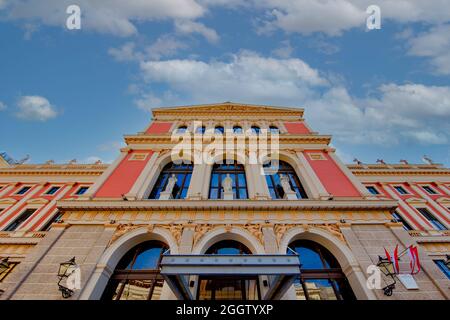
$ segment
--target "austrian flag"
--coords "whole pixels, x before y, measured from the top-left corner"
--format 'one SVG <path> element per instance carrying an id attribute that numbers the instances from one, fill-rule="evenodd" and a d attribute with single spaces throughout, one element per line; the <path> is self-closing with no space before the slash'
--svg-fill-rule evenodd
<path id="1" fill-rule="evenodd" d="M 398 249 L 398 245 L 397 245 L 394 250 L 393 254 L 392 255 L 384 248 L 386 256 L 388 260 L 388 261 L 392 263 L 394 268 L 394 272 L 397 274 L 399 274 L 399 264 Z"/>
<path id="2" fill-rule="evenodd" d="M 408 254 L 410 258 L 410 262 L 411 274 L 416 274 L 421 271 L 420 270 L 421 268 L 419 258 L 418 251 L 417 247 L 413 246 L 411 246 L 406 250 L 408 250 Z"/>

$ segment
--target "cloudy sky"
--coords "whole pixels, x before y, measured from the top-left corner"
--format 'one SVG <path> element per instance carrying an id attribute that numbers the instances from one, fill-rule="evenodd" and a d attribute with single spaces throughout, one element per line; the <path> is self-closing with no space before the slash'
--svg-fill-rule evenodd
<path id="1" fill-rule="evenodd" d="M 450 1 L 444 0 L 101 0 L 0 0 L 0 148 L 18 160 L 29 154 L 33 163 L 52 159 L 60 163 L 75 158 L 80 162 L 111 161 L 117 156 L 123 135 L 143 130 L 150 120 L 150 110 L 154 107 L 230 101 L 304 107 L 306 119 L 315 131 L 334 135 L 333 144 L 345 162 L 351 162 L 354 157 L 368 163 L 381 159 L 395 163 L 402 159 L 419 164 L 424 154 L 450 167 Z M 367 30 L 367 7 L 373 3 L 381 8 L 382 24 L 380 30 Z M 68 30 L 66 8 L 76 3 L 82 11 L 81 30 Z"/>

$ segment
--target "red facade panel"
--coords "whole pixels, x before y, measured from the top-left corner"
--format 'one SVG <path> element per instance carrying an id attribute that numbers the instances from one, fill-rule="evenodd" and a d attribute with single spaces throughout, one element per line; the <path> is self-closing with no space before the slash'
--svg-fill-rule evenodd
<path id="1" fill-rule="evenodd" d="M 284 125 L 289 134 L 309 134 L 310 132 L 310 131 L 303 122 L 285 122 Z"/>
<path id="2" fill-rule="evenodd" d="M 99 198 L 103 197 L 110 198 L 118 198 L 129 192 L 149 160 L 152 154 L 152 151 L 132 151 L 126 156 L 96 193 L 95 197 Z M 133 156 L 139 154 L 139 159 Z M 140 158 L 145 154 L 145 160 Z"/>
<path id="3" fill-rule="evenodd" d="M 149 134 L 158 134 L 167 133 L 169 132 L 171 127 L 172 127 L 172 123 L 166 122 L 153 122 L 147 130 L 146 133 Z"/>
<path id="4" fill-rule="evenodd" d="M 327 191 L 334 196 L 339 197 L 361 197 L 360 193 L 350 180 L 339 167 L 335 162 L 327 153 L 319 151 L 304 151 L 305 157 Z M 313 160 L 310 156 L 310 154 L 322 154 L 322 159 L 318 160 Z"/>

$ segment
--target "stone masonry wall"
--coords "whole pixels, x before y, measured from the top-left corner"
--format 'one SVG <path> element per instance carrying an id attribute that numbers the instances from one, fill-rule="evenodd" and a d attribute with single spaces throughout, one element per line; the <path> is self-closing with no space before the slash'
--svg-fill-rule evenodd
<path id="1" fill-rule="evenodd" d="M 349 228 L 343 231 L 346 240 L 365 273 L 367 266 L 378 263 L 378 255 L 385 257 L 384 248 L 392 252 L 397 244 L 399 245 L 399 253 L 411 244 L 417 245 L 414 241 L 402 227 L 391 227 L 384 225 L 371 225 L 353 225 Z M 419 288 L 418 290 L 409 290 L 404 287 L 402 283 L 398 280 L 393 295 L 390 297 L 385 296 L 381 290 L 375 290 L 378 299 L 400 300 L 413 299 L 423 300 L 438 299 L 448 299 L 450 294 L 448 283 L 445 285 L 442 272 L 437 268 L 425 252 L 419 247 L 419 253 L 422 267 L 422 271 L 414 276 Z M 410 269 L 408 255 L 404 255 L 400 260 L 400 273 L 408 273 Z M 382 287 L 393 281 L 385 278 L 382 282 Z"/>
<path id="2" fill-rule="evenodd" d="M 58 226 L 51 229 L 45 240 L 41 242 L 19 267 L 21 268 L 9 279 L 10 284 L 1 299 L 9 298 L 14 300 L 23 299 L 31 299 L 60 300 L 62 297 L 57 285 L 58 279 L 57 274 L 60 263 L 75 257 L 77 263 L 81 269 L 81 286 L 83 287 L 89 278 L 112 236 L 114 229 L 99 225 L 73 225 L 66 228 Z M 79 293 L 78 289 L 70 299 L 76 299 Z"/>

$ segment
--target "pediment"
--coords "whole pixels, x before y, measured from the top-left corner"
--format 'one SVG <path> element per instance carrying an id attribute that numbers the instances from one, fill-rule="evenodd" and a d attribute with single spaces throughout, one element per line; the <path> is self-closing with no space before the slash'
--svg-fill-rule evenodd
<path id="1" fill-rule="evenodd" d="M 163 114 L 183 112 L 196 113 L 212 112 L 215 113 L 227 112 L 228 113 L 232 112 L 241 113 L 286 113 L 295 113 L 301 116 L 303 113 L 303 108 L 285 107 L 269 106 L 265 105 L 245 104 L 230 102 L 225 102 L 223 103 L 199 105 L 172 107 L 159 108 L 153 109 L 153 114 Z"/>
<path id="2" fill-rule="evenodd" d="M 412 197 L 405 200 L 405 201 L 409 203 L 426 203 L 427 201 L 423 199 L 415 197 Z"/>
<path id="3" fill-rule="evenodd" d="M 450 204 L 450 198 L 446 197 L 441 197 L 435 200 L 439 203 Z"/>
<path id="4" fill-rule="evenodd" d="M 46 204 L 51 201 L 50 200 L 43 198 L 39 198 L 35 199 L 31 199 L 27 201 L 27 204 Z"/>
<path id="5" fill-rule="evenodd" d="M 3 198 L 5 199 L 0 199 L 0 204 L 6 204 L 8 205 L 13 204 L 17 202 L 17 200 L 13 198 Z"/>

